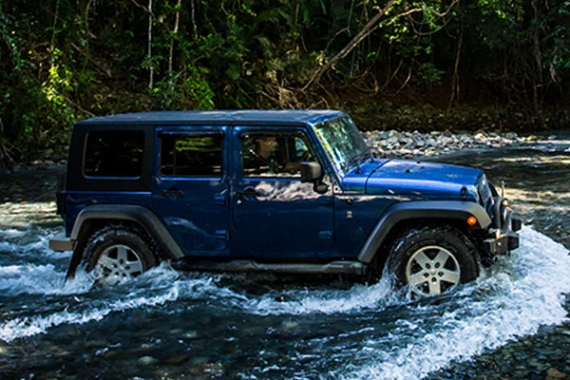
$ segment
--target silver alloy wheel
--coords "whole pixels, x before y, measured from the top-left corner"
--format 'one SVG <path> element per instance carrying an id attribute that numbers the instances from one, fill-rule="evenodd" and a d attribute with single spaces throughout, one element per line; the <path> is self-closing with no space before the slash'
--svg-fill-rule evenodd
<path id="1" fill-rule="evenodd" d="M 98 280 L 106 285 L 115 285 L 122 282 L 142 274 L 144 270 L 144 265 L 140 254 L 126 245 L 118 244 L 111 246 L 104 250 L 97 261 L 94 271 L 95 275 Z"/>
<path id="2" fill-rule="evenodd" d="M 458 262 L 456 258 L 451 252 L 444 248 L 439 246 L 426 246 L 416 251 L 409 259 L 406 266 L 406 279 L 411 288 L 413 293 L 422 296 L 438 295 L 456 285 L 460 283 L 461 277 L 461 270 Z"/>

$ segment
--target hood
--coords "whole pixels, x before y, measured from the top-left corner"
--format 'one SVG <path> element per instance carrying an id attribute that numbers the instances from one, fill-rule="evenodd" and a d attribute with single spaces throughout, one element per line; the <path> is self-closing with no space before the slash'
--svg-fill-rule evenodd
<path id="1" fill-rule="evenodd" d="M 419 197 L 430 199 L 459 199 L 475 201 L 477 197 L 476 182 L 484 173 L 478 169 L 453 165 L 406 160 L 380 160 L 373 169 L 369 165 L 360 172 L 353 171 L 346 176 L 342 183 L 350 184 L 351 191 L 357 189 L 368 194 L 378 194 Z"/>

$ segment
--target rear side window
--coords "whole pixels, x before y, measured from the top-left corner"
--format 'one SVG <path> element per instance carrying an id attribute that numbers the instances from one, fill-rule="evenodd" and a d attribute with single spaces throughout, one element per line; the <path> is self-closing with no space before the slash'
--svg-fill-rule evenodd
<path id="1" fill-rule="evenodd" d="M 222 152 L 223 134 L 219 133 L 210 133 L 208 134 L 163 134 L 161 141 L 161 152 L 160 173 L 165 176 L 188 176 L 211 177 L 221 177 L 222 171 Z"/>
<path id="2" fill-rule="evenodd" d="M 133 178 L 140 177 L 142 173 L 142 167 L 144 139 L 144 131 L 90 131 L 87 136 L 83 172 L 86 177 L 120 177 Z"/>

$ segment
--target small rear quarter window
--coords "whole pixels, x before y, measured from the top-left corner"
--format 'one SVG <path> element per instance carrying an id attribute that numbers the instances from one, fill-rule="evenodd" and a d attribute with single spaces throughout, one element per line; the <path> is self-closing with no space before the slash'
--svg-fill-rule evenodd
<path id="1" fill-rule="evenodd" d="M 142 165 L 144 150 L 144 131 L 90 131 L 87 136 L 83 172 L 86 177 L 109 177 L 136 178 L 141 176 L 142 172 Z"/>

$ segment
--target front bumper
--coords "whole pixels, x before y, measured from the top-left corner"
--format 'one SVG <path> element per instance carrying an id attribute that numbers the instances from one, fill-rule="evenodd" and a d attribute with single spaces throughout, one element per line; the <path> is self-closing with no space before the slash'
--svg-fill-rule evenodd
<path id="1" fill-rule="evenodd" d="M 516 232 L 522 228 L 522 222 L 521 218 L 513 213 L 512 209 L 508 207 L 508 203 L 506 199 L 499 197 L 495 198 L 495 206 L 494 225 L 490 232 L 489 236 L 484 240 L 484 244 L 491 254 L 505 254 L 519 247 L 519 236 Z"/>

